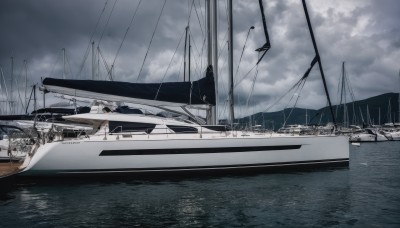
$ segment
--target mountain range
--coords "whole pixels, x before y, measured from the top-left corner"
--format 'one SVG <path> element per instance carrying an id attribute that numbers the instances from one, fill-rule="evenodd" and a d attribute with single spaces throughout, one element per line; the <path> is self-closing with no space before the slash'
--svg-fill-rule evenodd
<path id="1" fill-rule="evenodd" d="M 348 103 L 345 105 L 334 105 L 333 108 L 336 118 L 337 125 L 345 126 L 349 124 L 363 126 L 384 124 L 390 122 L 400 122 L 399 117 L 399 93 L 386 93 L 380 95 L 357 101 Z M 252 125 L 260 125 L 267 129 L 277 130 L 285 125 L 298 124 L 324 125 L 330 122 L 333 122 L 329 107 L 324 107 L 319 110 L 298 108 L 289 108 L 275 112 L 268 112 L 258 113 L 242 118 L 234 120 L 242 127 Z"/>

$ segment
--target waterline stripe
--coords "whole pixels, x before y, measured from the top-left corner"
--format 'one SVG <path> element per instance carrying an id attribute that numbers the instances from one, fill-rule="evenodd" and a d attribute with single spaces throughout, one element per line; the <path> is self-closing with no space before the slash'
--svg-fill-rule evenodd
<path id="1" fill-rule="evenodd" d="M 136 168 L 114 169 L 99 169 L 79 170 L 69 171 L 65 170 L 63 171 L 59 171 L 60 174 L 65 173 L 65 174 L 70 173 L 70 174 L 77 173 L 110 173 L 127 172 L 125 173 L 132 172 L 136 173 L 145 172 L 164 172 L 187 171 L 216 170 L 227 169 L 225 170 L 234 169 L 244 169 L 276 167 L 301 166 L 324 165 L 329 166 L 329 164 L 348 164 L 350 158 L 340 158 L 336 159 L 316 160 L 303 161 L 289 162 L 265 163 L 246 164 L 234 165 L 208 166 L 194 166 L 172 167 L 163 167 L 141 168 Z"/>

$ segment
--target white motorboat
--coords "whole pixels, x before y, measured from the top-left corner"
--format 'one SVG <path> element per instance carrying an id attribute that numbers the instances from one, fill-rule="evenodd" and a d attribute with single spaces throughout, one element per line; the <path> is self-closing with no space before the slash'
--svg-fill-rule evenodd
<path id="1" fill-rule="evenodd" d="M 376 129 L 367 128 L 359 131 L 354 132 L 350 137 L 349 140 L 351 142 L 372 142 L 387 141 L 388 139 Z"/>
<path id="2" fill-rule="evenodd" d="M 383 130 L 383 132 L 382 132 L 385 136 L 387 139 L 391 140 L 396 141 L 400 140 L 400 131 L 396 129 L 386 129 L 388 130 Z"/>

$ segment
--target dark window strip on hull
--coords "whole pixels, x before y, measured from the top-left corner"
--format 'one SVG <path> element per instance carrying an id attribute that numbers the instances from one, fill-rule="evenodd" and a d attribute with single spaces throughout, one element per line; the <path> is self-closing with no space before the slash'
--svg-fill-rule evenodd
<path id="1" fill-rule="evenodd" d="M 99 156 L 116 156 L 137 155 L 152 155 L 175 154 L 196 154 L 219 153 L 226 153 L 239 152 L 260 151 L 283 150 L 292 150 L 301 148 L 301 145 L 287 145 L 283 146 L 269 146 L 247 147 L 234 147 L 212 148 L 182 148 L 160 149 L 155 149 L 125 150 L 103 150 Z"/>

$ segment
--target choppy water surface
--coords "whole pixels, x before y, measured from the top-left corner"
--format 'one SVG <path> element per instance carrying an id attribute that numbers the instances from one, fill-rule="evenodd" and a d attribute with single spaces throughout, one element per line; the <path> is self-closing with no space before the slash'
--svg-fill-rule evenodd
<path id="1" fill-rule="evenodd" d="M 0 227 L 59 227 L 144 226 L 188 226 L 192 227 L 201 226 L 229 227 L 240 226 L 297 226 L 315 226 L 400 227 L 400 142 L 365 143 L 358 147 L 351 146 L 351 160 L 349 169 L 320 170 L 311 172 L 297 172 L 275 173 L 241 176 L 189 178 L 172 180 L 131 180 L 102 181 L 96 180 L 74 181 L 18 181 L 10 184 L 0 183 Z"/>

